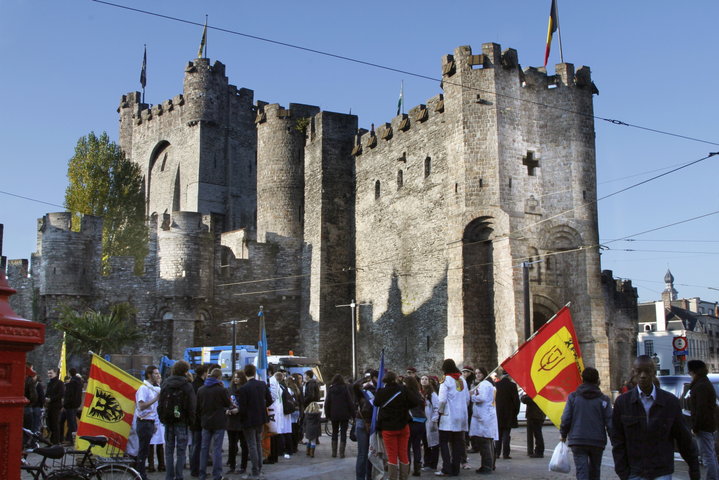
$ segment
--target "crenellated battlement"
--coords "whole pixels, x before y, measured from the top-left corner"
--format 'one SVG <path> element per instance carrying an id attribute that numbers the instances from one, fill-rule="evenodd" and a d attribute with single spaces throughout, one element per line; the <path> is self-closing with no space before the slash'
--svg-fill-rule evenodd
<path id="1" fill-rule="evenodd" d="M 259 100 L 256 104 L 256 114 L 255 123 L 259 125 L 267 122 L 274 123 L 277 121 L 283 121 L 293 120 L 296 122 L 303 119 L 308 119 L 319 113 L 320 108 L 312 105 L 298 104 L 290 103 L 288 109 L 277 103 L 271 104 Z"/>
<path id="2" fill-rule="evenodd" d="M 418 126 L 427 122 L 431 123 L 437 120 L 445 111 L 443 93 L 429 99 L 426 104 L 421 104 L 411 108 L 408 113 L 396 116 L 389 122 L 384 123 L 376 128 L 373 123 L 370 130 L 363 129 L 358 133 L 355 139 L 355 147 L 352 153 L 357 156 L 378 146 L 378 140 L 388 142 L 402 134 L 410 134 L 413 128 L 418 128 Z"/>
<path id="3" fill-rule="evenodd" d="M 502 51 L 500 45 L 495 43 L 484 43 L 482 47 L 482 54 L 474 54 L 470 46 L 461 46 L 456 48 L 453 54 L 442 56 L 442 74 L 444 79 L 450 79 L 457 75 L 470 74 L 477 71 L 499 68 L 506 70 L 518 70 L 518 81 L 525 87 L 540 89 L 553 88 L 559 86 L 585 88 L 592 88 L 592 83 L 589 67 L 579 67 L 576 72 L 573 63 L 561 63 L 555 65 L 555 75 L 548 75 L 545 67 L 528 67 L 522 70 L 520 65 L 517 50 L 510 48 Z M 457 83 L 456 79 L 451 81 L 453 85 Z"/>
<path id="4" fill-rule="evenodd" d="M 80 221 L 80 227 L 78 231 L 72 231 L 73 214 L 70 212 L 54 212 L 47 214 L 38 220 L 38 230 L 46 235 L 57 232 L 68 232 L 72 234 L 98 237 L 102 235 L 102 221 L 101 217 L 86 215 L 81 216 Z"/>

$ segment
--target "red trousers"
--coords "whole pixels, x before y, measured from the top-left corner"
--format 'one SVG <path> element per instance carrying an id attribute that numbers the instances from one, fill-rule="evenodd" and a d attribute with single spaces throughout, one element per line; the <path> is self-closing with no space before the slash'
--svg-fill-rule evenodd
<path id="1" fill-rule="evenodd" d="M 410 433 L 409 425 L 406 425 L 402 430 L 382 430 L 382 436 L 387 456 L 387 460 L 389 464 L 397 465 L 398 463 L 409 464 L 408 444 Z"/>

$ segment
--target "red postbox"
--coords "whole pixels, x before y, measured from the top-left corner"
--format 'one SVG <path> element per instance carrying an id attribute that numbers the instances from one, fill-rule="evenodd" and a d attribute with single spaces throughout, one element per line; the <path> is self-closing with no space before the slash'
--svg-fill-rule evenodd
<path id="1" fill-rule="evenodd" d="M 45 334 L 45 325 L 18 317 L 10 307 L 8 297 L 17 292 L 9 287 L 4 270 L 0 268 L 0 453 L 0 479 L 20 480 L 20 461 L 22 450 L 22 437 L 23 409 L 27 402 L 24 396 L 24 385 L 26 374 L 26 352 L 43 343 Z"/>

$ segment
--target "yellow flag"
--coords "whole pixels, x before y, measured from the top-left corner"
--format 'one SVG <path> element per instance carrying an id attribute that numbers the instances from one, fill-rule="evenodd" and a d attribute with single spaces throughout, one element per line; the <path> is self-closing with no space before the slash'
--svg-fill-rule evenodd
<path id="1" fill-rule="evenodd" d="M 63 382 L 67 375 L 66 352 L 66 332 L 63 332 L 63 338 L 60 355 L 58 366 L 59 372 L 59 380 Z"/>
<path id="2" fill-rule="evenodd" d="M 135 409 L 135 395 L 142 382 L 128 373 L 93 353 L 86 392 L 84 397 L 82 413 L 78 426 L 76 442 L 76 450 L 86 449 L 88 444 L 78 437 L 85 435 L 95 436 L 100 435 L 108 436 L 108 445 L 102 448 L 98 447 L 93 450 L 96 455 L 103 456 L 113 456 L 125 452 L 133 420 Z"/>

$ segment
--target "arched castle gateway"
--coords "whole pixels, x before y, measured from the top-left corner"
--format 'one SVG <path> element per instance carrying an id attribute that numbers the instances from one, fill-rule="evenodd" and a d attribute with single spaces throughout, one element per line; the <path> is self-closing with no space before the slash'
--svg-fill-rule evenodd
<path id="1" fill-rule="evenodd" d="M 250 318 L 238 331 L 239 343 L 257 343 L 257 307 L 265 306 L 270 349 L 319 357 L 328 372 L 351 372 L 350 312 L 337 306 L 355 299 L 360 303 L 357 328 L 358 366 L 375 365 L 383 347 L 388 366 L 434 369 L 443 357 L 491 368 L 514 351 L 523 337 L 522 261 L 542 260 L 530 268 L 532 321 L 537 328 L 569 300 L 586 362 L 608 373 L 610 364 L 608 320 L 632 325 L 632 318 L 615 315 L 615 282 L 602 280 L 597 243 L 596 174 L 590 69 L 559 63 L 553 76 L 541 69 L 520 67 L 516 51 L 485 43 L 477 54 L 465 45 L 442 59 L 442 93 L 370 131 L 358 128 L 357 116 L 322 111 L 317 107 L 290 103 L 288 107 L 253 100 L 253 91 L 228 84 L 223 64 L 199 58 L 186 65 L 183 94 L 152 107 L 142 103 L 138 92 L 123 95 L 120 105 L 120 145 L 129 158 L 143 168 L 151 236 L 143 275 L 134 277 L 130 259 L 113 258 L 110 274 L 100 275 L 99 219 L 86 218 L 79 233 L 70 231 L 68 214 L 49 214 L 39 221 L 38 250 L 33 259 L 33 278 L 24 277 L 18 263 L 10 280 L 35 294 L 18 294 L 16 303 L 34 304 L 35 320 L 53 321 L 61 304 L 97 307 L 128 300 L 137 310 L 136 322 L 153 334 L 138 351 L 156 356 L 167 353 L 177 358 L 186 346 L 229 343 L 229 328 L 218 326 L 230 319 Z"/>

